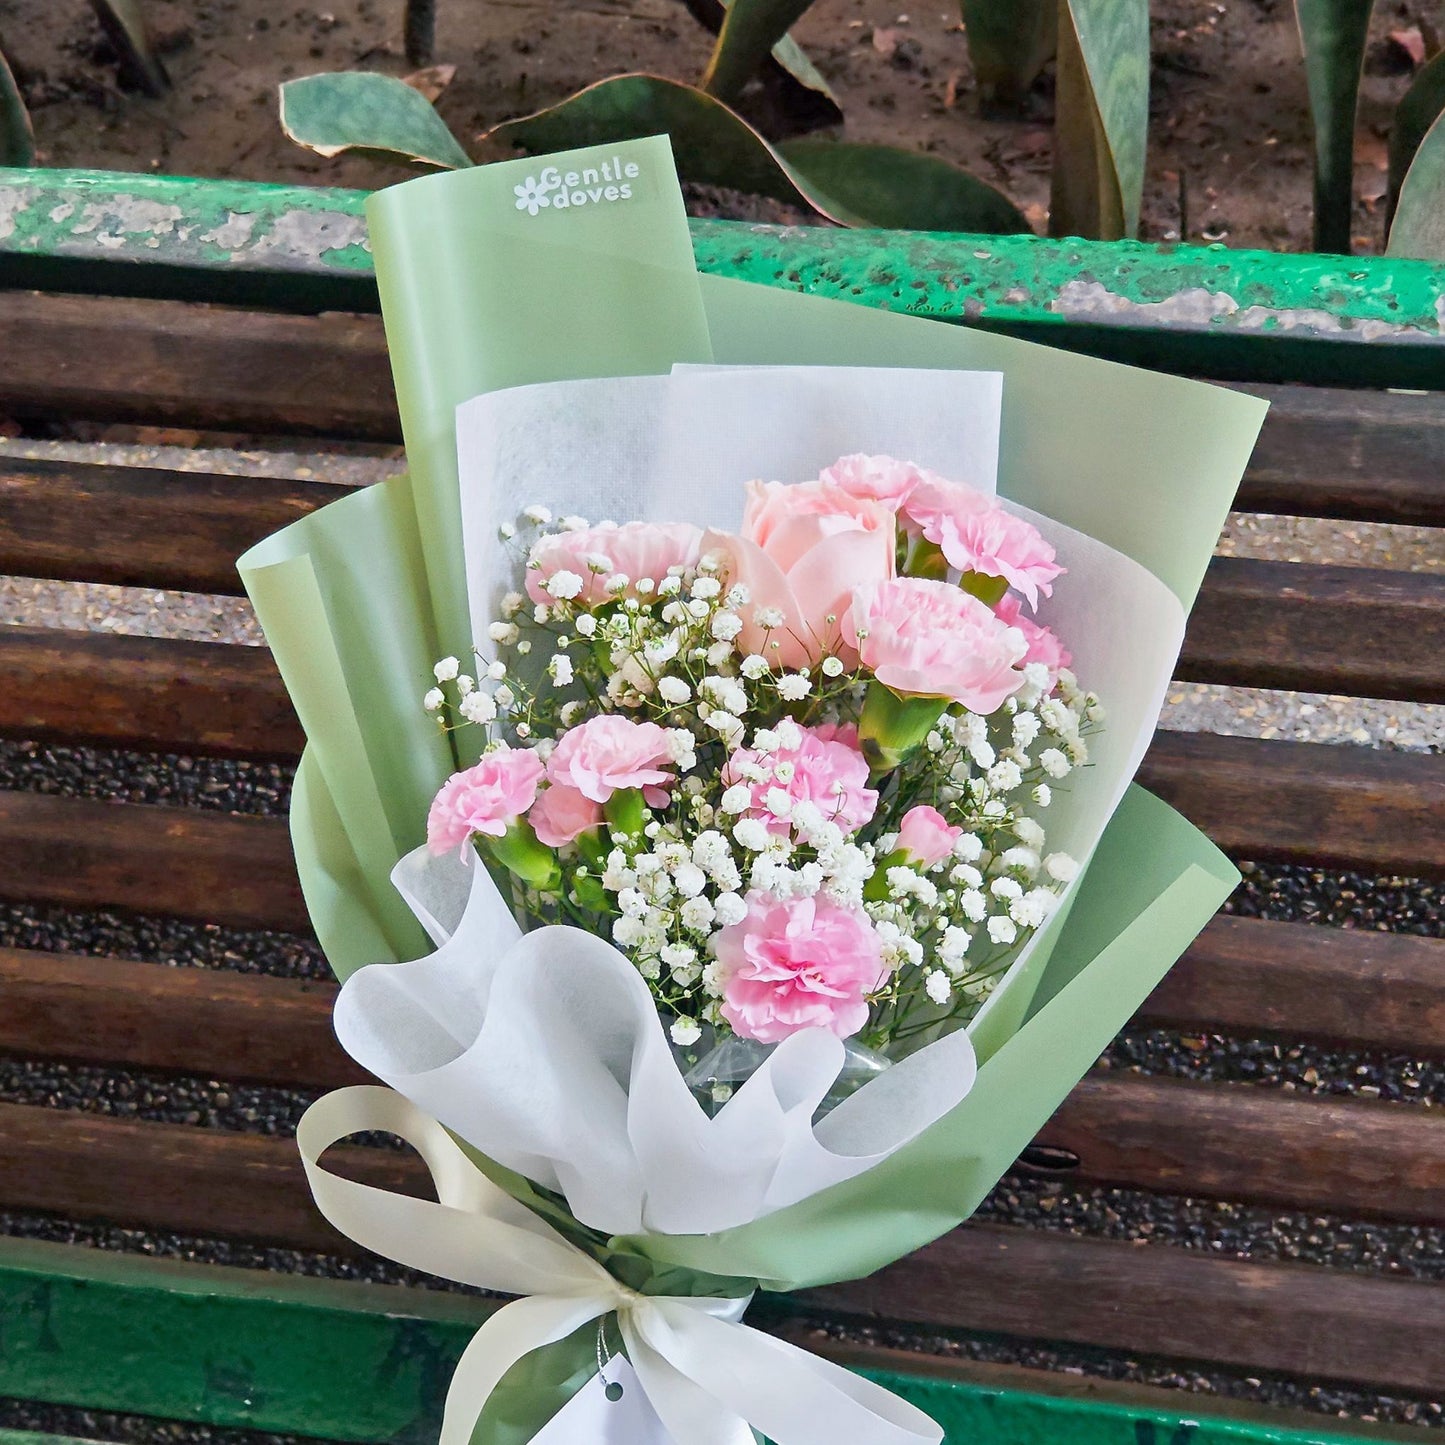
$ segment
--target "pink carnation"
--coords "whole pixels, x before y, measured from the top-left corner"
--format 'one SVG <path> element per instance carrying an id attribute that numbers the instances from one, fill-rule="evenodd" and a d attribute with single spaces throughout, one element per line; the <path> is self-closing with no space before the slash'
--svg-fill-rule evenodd
<path id="1" fill-rule="evenodd" d="M 1000 620 L 989 607 L 954 584 L 923 578 L 899 578 L 856 588 L 850 620 L 861 661 L 887 687 L 900 694 L 947 697 L 984 716 L 991 714 L 1025 681 L 1020 670 L 1028 648 L 1023 633 Z"/>
<path id="2" fill-rule="evenodd" d="M 925 481 L 943 481 L 936 474 L 911 462 L 904 462 L 885 455 L 852 454 L 843 457 L 820 473 L 819 482 L 839 488 L 851 496 L 882 502 L 895 512 L 904 506 L 916 487 Z"/>
<path id="3" fill-rule="evenodd" d="M 1009 593 L 996 605 L 995 612 L 1007 625 L 1017 628 L 1024 636 L 1028 645 L 1025 663 L 1041 663 L 1048 669 L 1051 681 L 1056 680 L 1060 671 L 1071 666 L 1072 656 L 1052 629 L 1037 624 L 1022 614 L 1022 604 L 1016 595 Z"/>
<path id="4" fill-rule="evenodd" d="M 531 750 L 503 748 L 487 753 L 476 765 L 453 775 L 444 783 L 432 802 L 427 819 L 427 841 L 430 852 L 440 855 L 456 849 L 464 849 L 472 835 L 478 833 L 501 838 L 511 823 L 532 808 L 543 773 L 543 764 Z"/>
<path id="5" fill-rule="evenodd" d="M 928 805 L 919 805 L 910 809 L 903 817 L 899 830 L 897 847 L 919 866 L 929 868 L 950 856 L 955 842 L 963 833 L 962 827 L 950 825 L 938 810 Z"/>
<path id="6" fill-rule="evenodd" d="M 611 713 L 595 716 L 564 733 L 546 765 L 550 783 L 572 787 L 594 803 L 605 803 L 615 791 L 637 788 L 647 790 L 673 781 L 663 765 L 669 761 L 666 730 L 654 723 L 634 721 Z"/>
<path id="7" fill-rule="evenodd" d="M 779 748 L 767 754 L 744 748 L 730 755 L 720 778 L 725 788 L 745 780 L 744 768 L 752 764 L 765 772 L 761 782 L 747 782 L 753 800 L 743 816 L 760 818 L 777 835 L 788 833 L 788 819 L 775 816 L 766 806 L 767 794 L 778 788 L 794 803 L 809 802 L 817 805 L 825 819 L 835 822 L 848 834 L 869 823 L 877 807 L 878 792 L 868 787 L 869 765 L 857 745 L 857 729 L 827 728 L 800 728 L 801 738 L 796 748 Z M 783 778 L 776 776 L 782 766 Z"/>
<path id="8" fill-rule="evenodd" d="M 1002 578 L 1026 597 L 1031 607 L 1036 609 L 1039 595 L 1050 596 L 1053 581 L 1065 570 L 1056 563 L 1054 549 L 1031 524 L 1009 512 L 996 501 L 975 489 L 933 478 L 917 487 L 907 501 L 906 512 L 925 538 L 939 546 L 949 564 L 961 571 Z"/>
<path id="9" fill-rule="evenodd" d="M 603 820 L 602 805 L 586 797 L 580 790 L 566 785 L 553 783 L 540 793 L 527 818 L 539 841 L 548 847 L 559 848 L 573 842 L 583 834 L 599 826 Z"/>
<path id="10" fill-rule="evenodd" d="M 631 521 L 623 526 L 609 525 L 547 535 L 539 539 L 530 552 L 524 587 L 534 603 L 546 605 L 556 600 L 544 584 L 558 572 L 570 572 L 580 579 L 583 587 L 571 600 L 580 606 L 590 607 L 631 593 L 631 587 L 610 594 L 605 588 L 607 578 L 621 573 L 631 585 L 643 576 L 658 581 L 673 566 L 692 567 L 698 560 L 701 531 L 688 524 L 663 525 Z"/>
<path id="11" fill-rule="evenodd" d="M 882 941 L 862 909 L 840 904 L 819 895 L 780 901 L 756 890 L 746 895 L 747 916 L 716 934 L 716 954 L 723 1001 L 720 1012 L 739 1036 L 774 1044 L 803 1029 L 819 1026 L 844 1039 L 856 1033 L 868 1022 L 868 995 L 880 987 L 888 973 L 882 958 Z"/>

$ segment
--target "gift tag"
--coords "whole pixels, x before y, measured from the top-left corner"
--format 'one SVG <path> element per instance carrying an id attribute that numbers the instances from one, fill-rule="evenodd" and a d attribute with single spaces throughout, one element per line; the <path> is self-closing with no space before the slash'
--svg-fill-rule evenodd
<path id="1" fill-rule="evenodd" d="M 674 1445 L 671 1437 L 652 1407 L 629 1360 L 619 1354 L 609 1359 L 602 1374 L 593 1377 L 532 1439 L 531 1445 Z"/>

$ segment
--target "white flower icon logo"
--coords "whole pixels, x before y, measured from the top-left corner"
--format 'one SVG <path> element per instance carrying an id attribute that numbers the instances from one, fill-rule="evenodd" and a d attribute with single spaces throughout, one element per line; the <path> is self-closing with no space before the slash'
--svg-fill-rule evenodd
<path id="1" fill-rule="evenodd" d="M 540 208 L 549 206 L 550 202 L 546 193 L 547 187 L 532 176 L 528 176 L 522 184 L 514 186 L 514 192 L 517 196 L 516 207 L 520 210 L 526 209 L 530 216 L 536 216 Z"/>

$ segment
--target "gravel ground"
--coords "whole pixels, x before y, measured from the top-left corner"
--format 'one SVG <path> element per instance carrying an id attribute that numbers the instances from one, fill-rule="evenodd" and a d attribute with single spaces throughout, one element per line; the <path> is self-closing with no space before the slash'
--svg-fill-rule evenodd
<path id="1" fill-rule="evenodd" d="M 980 1218 L 1121 1239 L 1151 1240 L 1243 1258 L 1305 1260 L 1322 1266 L 1445 1279 L 1445 1230 L 1324 1218 L 1123 1190 L 1070 1189 L 1067 1180 L 1022 1174 L 1002 1181 Z M 1301 1092 L 1378 1097 L 1417 1107 L 1445 1106 L 1445 1068 L 1439 1062 L 1251 1040 L 1142 1030 L 1121 1035 L 1100 1066 L 1187 1078 L 1244 1081 Z M 268 814 L 285 811 L 292 776 L 286 767 L 0 741 L 0 787 Z M 0 1099 L 128 1117 L 287 1135 L 310 1097 L 302 1091 L 239 1086 L 226 1081 L 0 1059 Z M 0 945 L 133 957 L 163 964 L 319 978 L 327 969 L 314 943 L 280 935 L 184 925 L 173 920 L 0 904 Z M 1161 721 L 1165 727 L 1393 748 L 1438 750 L 1445 745 L 1445 707 L 1179 684 L 1169 693 Z M 929 1334 L 871 1335 L 847 1325 L 848 1338 L 1148 1382 L 1368 1419 L 1445 1424 L 1440 1402 L 1396 1399 L 1222 1371 L 1185 1371 L 1159 1361 Z M 260 644 L 260 631 L 245 599 L 3 578 L 0 582 L 0 621 Z M 1319 924 L 1440 935 L 1445 889 L 1412 880 L 1248 864 L 1229 911 Z M 1219 547 L 1222 554 L 1437 571 L 1445 568 L 1439 534 L 1424 529 L 1235 515 Z M 343 1259 L 23 1214 L 4 1214 L 0 1232 L 194 1260 L 438 1287 L 381 1260 Z M 106 448 L 106 459 L 138 464 L 363 483 L 397 471 L 396 456 L 146 447 Z M 286 1437 L 160 1425 L 153 1421 L 0 1401 L 0 1424 L 115 1440 L 270 1445 Z M 96 459 L 90 444 L 0 440 L 0 453 Z"/>

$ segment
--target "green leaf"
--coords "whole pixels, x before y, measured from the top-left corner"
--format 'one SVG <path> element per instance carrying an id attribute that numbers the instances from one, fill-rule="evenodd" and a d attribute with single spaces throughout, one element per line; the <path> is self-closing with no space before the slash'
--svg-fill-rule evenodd
<path id="1" fill-rule="evenodd" d="M 960 0 L 971 65 L 983 100 L 1013 107 L 1020 105 L 1038 75 L 1057 50 L 1058 0 Z"/>
<path id="2" fill-rule="evenodd" d="M 446 169 L 465 168 L 472 163 L 432 106 L 417 90 L 392 77 L 366 72 L 343 72 L 316 75 L 284 83 L 280 89 L 280 120 L 290 139 L 329 158 L 351 148 L 379 152 Z"/>
<path id="3" fill-rule="evenodd" d="M 784 36 L 772 49 L 770 62 L 766 62 L 760 76 L 766 87 L 770 82 L 782 91 L 781 100 L 789 116 L 795 109 L 809 113 L 808 118 L 819 124 L 835 124 L 842 119 L 841 108 L 826 81 L 800 46 L 789 36 Z M 715 37 L 720 34 L 731 0 L 684 0 L 685 6 L 694 19 Z M 792 85 L 802 88 L 790 96 L 787 91 Z"/>
<path id="4" fill-rule="evenodd" d="M 1314 246 L 1317 251 L 1347 253 L 1351 250 L 1354 136 L 1357 98 L 1373 0 L 1296 0 L 1295 9 L 1303 48 L 1315 142 L 1314 196 Z"/>
<path id="5" fill-rule="evenodd" d="M 792 25 L 811 6 L 812 0 L 725 0 L 727 12 L 700 85 L 703 91 L 725 102 L 735 103 L 744 86 L 787 34 Z"/>
<path id="6" fill-rule="evenodd" d="M 138 0 L 90 0 L 91 6 L 124 67 L 132 79 L 150 97 L 161 97 L 170 87 L 169 77 L 150 40 Z"/>
<path id="7" fill-rule="evenodd" d="M 993 188 L 938 159 L 885 148 L 798 140 L 775 150 L 737 114 L 700 90 L 656 76 L 632 73 L 596 83 L 548 110 L 501 124 L 486 137 L 542 151 L 608 143 L 662 133 L 669 135 L 681 176 L 694 182 L 720 185 L 809 207 L 840 224 L 908 229 L 1019 230 L 1028 228 L 1017 210 Z"/>
<path id="8" fill-rule="evenodd" d="M 1419 145 L 1403 181 L 1388 241 L 1387 255 L 1445 261 L 1445 116 L 1440 116 L 1428 130 Z"/>
<path id="9" fill-rule="evenodd" d="M 1445 108 L 1445 51 L 1441 51 L 1423 67 L 1398 105 L 1393 118 L 1389 147 L 1389 185 L 1386 218 L 1386 235 L 1390 234 L 1402 186 L 1418 149 L 1425 135 Z"/>
<path id="10" fill-rule="evenodd" d="M 13 74 L 2 53 L 0 53 L 0 166 L 31 167 L 35 161 L 34 139 L 29 114 Z"/>
<path id="11" fill-rule="evenodd" d="M 1056 134 L 1050 220 L 1050 234 L 1115 239 L 1133 236 L 1138 228 L 1148 127 L 1149 55 L 1148 0 L 1060 0 L 1056 100 Z"/>

